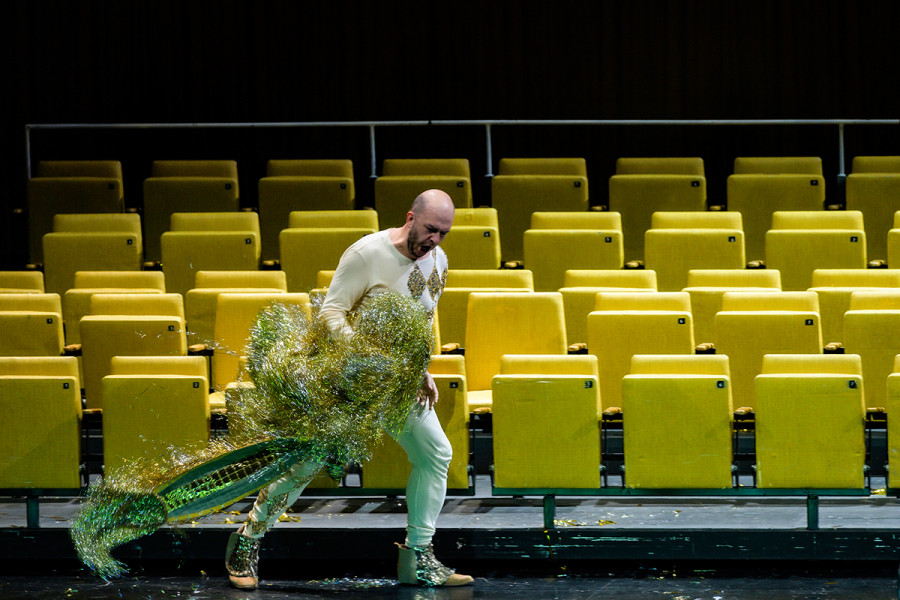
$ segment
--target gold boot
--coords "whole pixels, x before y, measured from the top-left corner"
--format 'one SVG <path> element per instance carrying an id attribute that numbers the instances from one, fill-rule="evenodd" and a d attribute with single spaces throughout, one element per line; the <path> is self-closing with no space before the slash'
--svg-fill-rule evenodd
<path id="1" fill-rule="evenodd" d="M 470 584 L 474 581 L 471 576 L 458 574 L 453 570 L 446 567 L 435 558 L 432 545 L 413 547 L 397 544 L 399 550 L 398 567 L 398 579 L 401 584 L 432 587 L 437 586 L 460 586 Z"/>
<path id="2" fill-rule="evenodd" d="M 258 556 L 261 540 L 248 537 L 239 532 L 235 532 L 230 535 L 226 551 L 226 558 L 225 565 L 228 572 L 231 585 L 240 589 L 256 589 L 258 585 Z"/>

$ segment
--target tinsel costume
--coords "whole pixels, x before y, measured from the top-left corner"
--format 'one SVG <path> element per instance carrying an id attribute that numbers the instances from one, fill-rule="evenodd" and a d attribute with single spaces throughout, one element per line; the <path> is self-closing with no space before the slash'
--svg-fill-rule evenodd
<path id="1" fill-rule="evenodd" d="M 86 499 L 70 533 L 82 562 L 104 579 L 124 574 L 125 566 L 110 555 L 112 548 L 153 532 L 164 525 L 204 516 L 257 492 L 301 461 L 321 462 L 332 477 L 339 477 L 348 465 L 366 461 L 383 431 L 396 432 L 401 428 L 423 382 L 432 350 L 433 336 L 430 320 L 421 304 L 406 296 L 391 291 L 367 296 L 347 317 L 355 332 L 350 337 L 331 336 L 325 324 L 314 315 L 311 319 L 297 306 L 274 303 L 261 312 L 251 331 L 248 352 L 248 374 L 254 385 L 229 406 L 229 436 L 196 452 L 172 449 L 161 459 L 141 460 L 97 480 L 88 490 Z"/>

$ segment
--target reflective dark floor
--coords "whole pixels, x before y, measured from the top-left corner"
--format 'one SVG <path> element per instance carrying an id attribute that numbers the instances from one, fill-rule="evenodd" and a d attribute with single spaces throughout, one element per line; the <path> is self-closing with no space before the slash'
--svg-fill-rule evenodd
<path id="1" fill-rule="evenodd" d="M 876 573 L 864 573 L 860 576 L 789 575 L 774 569 L 770 577 L 758 569 L 751 577 L 705 576 L 692 573 L 686 576 L 650 569 L 624 576 L 587 576 L 562 574 L 539 576 L 504 575 L 478 576 L 473 586 L 429 589 L 400 586 L 395 580 L 375 577 L 349 577 L 314 580 L 286 578 L 264 580 L 257 591 L 232 590 L 222 575 L 208 576 L 203 570 L 191 575 L 186 573 L 177 576 L 141 574 L 109 582 L 84 574 L 12 575 L 0 577 L 0 597 L 4 600 L 95 599 L 160 600 L 176 598 L 239 600 L 298 600 L 337 598 L 425 600 L 455 600 L 606 599 L 627 600 L 650 599 L 683 600 L 885 600 L 898 598 L 897 581 L 886 569 Z"/>

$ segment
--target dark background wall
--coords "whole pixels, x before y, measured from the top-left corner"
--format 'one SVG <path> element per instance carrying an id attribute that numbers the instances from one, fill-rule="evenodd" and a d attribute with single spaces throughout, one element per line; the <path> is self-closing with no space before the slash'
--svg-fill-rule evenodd
<path id="1" fill-rule="evenodd" d="M 2 214 L 2 266 L 18 267 L 24 259 L 11 209 L 23 206 L 26 171 L 24 131 L 25 123 L 228 122 L 483 119 L 535 119 L 898 118 L 900 3 L 894 1 L 654 0 L 519 2 L 239 1 L 139 0 L 62 2 L 12 0 L 0 6 L 0 82 Z M 830 186 L 837 171 L 837 130 L 833 127 L 561 127 L 495 127 L 494 156 L 584 156 L 588 159 L 592 202 L 605 202 L 606 182 L 618 156 L 699 155 L 706 161 L 710 198 L 724 197 L 724 183 L 735 155 L 797 154 L 822 156 Z M 232 158 L 239 161 L 243 204 L 254 205 L 255 185 L 270 158 L 345 157 L 355 160 L 361 204 L 370 203 L 368 139 L 366 129 L 255 129 L 32 132 L 32 159 L 115 158 L 124 162 L 126 204 L 139 207 L 141 183 L 156 158 Z M 378 130 L 379 158 L 458 156 L 470 158 L 474 179 L 486 173 L 483 128 L 397 127 Z M 847 154 L 900 154 L 898 128 L 854 127 L 847 130 Z M 488 201 L 485 184 L 476 187 L 476 201 Z"/>

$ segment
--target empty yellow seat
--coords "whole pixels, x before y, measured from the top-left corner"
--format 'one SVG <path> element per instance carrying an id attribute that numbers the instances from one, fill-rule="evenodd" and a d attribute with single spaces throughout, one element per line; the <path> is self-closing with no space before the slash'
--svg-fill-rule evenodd
<path id="1" fill-rule="evenodd" d="M 531 225 L 532 213 L 541 211 L 588 212 L 588 189 L 587 177 L 583 175 L 525 175 L 513 174 L 507 175 L 502 173 L 495 176 L 491 181 L 492 206 L 497 210 L 500 234 L 503 241 L 502 249 L 504 261 L 524 260 L 523 234 Z"/>
<path id="2" fill-rule="evenodd" d="M 813 271 L 810 290 L 817 293 L 819 302 L 823 340 L 826 345 L 832 342 L 843 342 L 843 325 L 844 313 L 849 310 L 851 295 L 854 291 L 874 291 L 885 288 L 900 288 L 900 269 L 860 269 L 817 269 Z"/>
<path id="3" fill-rule="evenodd" d="M 644 259 L 646 267 L 657 272 L 658 287 L 660 291 L 679 291 L 687 285 L 688 272 L 692 269 L 743 269 L 745 264 L 744 240 L 740 214 L 724 212 L 693 212 L 655 212 L 651 220 L 651 229 L 646 231 L 644 239 Z"/>
<path id="4" fill-rule="evenodd" d="M 502 158 L 499 163 L 498 174 L 503 175 L 571 175 L 587 177 L 586 159 L 577 157 L 568 158 Z"/>
<path id="5" fill-rule="evenodd" d="M 281 268 L 286 273 L 288 290 L 294 292 L 307 292 L 316 287 L 317 274 L 320 270 L 336 268 L 343 253 L 349 246 L 364 236 L 375 232 L 369 228 L 289 228 L 282 231 L 280 235 Z"/>
<path id="6" fill-rule="evenodd" d="M 625 482 L 627 488 L 676 489 L 696 488 L 721 489 L 732 487 L 732 460 L 733 414 L 728 357 L 721 355 L 635 355 L 632 360 L 630 373 L 624 377 L 622 385 L 623 431 Z"/>
<path id="7" fill-rule="evenodd" d="M 589 270 L 566 269 L 563 285 L 558 291 L 563 295 L 566 324 L 567 341 L 571 344 L 587 343 L 587 315 L 594 310 L 597 293 L 618 291 L 623 292 L 634 292 L 639 291 L 656 292 L 656 274 L 653 270 L 637 269 Z"/>
<path id="8" fill-rule="evenodd" d="M 460 208 L 455 211 L 453 227 L 442 243 L 452 265 L 459 269 L 498 269 L 501 263 L 501 242 L 496 208 Z"/>
<path id="9" fill-rule="evenodd" d="M 0 296 L 0 356 L 60 356 L 63 352 L 64 336 L 60 295 L 51 293 L 7 293 Z"/>
<path id="10" fill-rule="evenodd" d="M 762 361 L 761 374 L 755 378 L 756 405 L 755 409 L 756 431 L 757 483 L 759 488 L 820 489 L 864 489 L 865 445 L 865 408 L 861 362 L 857 355 L 841 355 L 769 355 Z M 810 416 L 815 417 L 816 425 L 810 428 Z"/>
<path id="11" fill-rule="evenodd" d="M 0 271 L 0 293 L 42 293 L 45 291 L 43 273 L 40 271 Z"/>
<path id="12" fill-rule="evenodd" d="M 702 157 L 619 157 L 616 162 L 616 174 L 621 175 L 648 174 L 675 174 L 701 176 L 705 175 L 704 163 Z"/>
<path id="13" fill-rule="evenodd" d="M 520 269 L 513 270 L 459 269 L 449 269 L 447 279 L 438 307 L 440 334 L 443 343 L 456 343 L 465 346 L 465 339 L 468 305 L 468 297 L 473 291 L 512 292 L 534 291 L 533 275 L 530 270 Z"/>
<path id="14" fill-rule="evenodd" d="M 5 424 L 0 429 L 0 488 L 72 489 L 81 487 L 80 473 L 81 453 L 81 423 L 82 411 L 77 359 L 73 357 L 31 358 L 0 358 L 0 419 Z"/>
<path id="15" fill-rule="evenodd" d="M 510 292 L 506 293 L 474 292 L 469 295 L 465 338 L 466 342 L 465 354 L 468 392 L 468 405 L 470 410 L 489 411 L 491 406 L 491 378 L 500 371 L 501 357 L 506 354 L 567 354 L 562 296 L 557 292 Z"/>
<path id="16" fill-rule="evenodd" d="M 768 291 L 777 292 L 781 291 L 780 271 L 772 269 L 693 269 L 688 271 L 687 284 L 683 291 L 690 293 L 695 341 L 699 344 L 714 342 L 714 319 L 722 304 L 722 297 L 726 291 Z"/>
<path id="17" fill-rule="evenodd" d="M 594 311 L 587 315 L 587 340 L 589 353 L 597 357 L 600 367 L 599 380 L 604 407 L 621 407 L 622 397 L 622 379 L 629 371 L 632 357 L 636 354 L 693 354 L 694 342 L 689 294 L 682 292 L 603 292 L 597 294 Z"/>
<path id="18" fill-rule="evenodd" d="M 620 269 L 623 265 L 623 244 L 620 215 L 616 213 L 579 213 L 561 212 L 554 214 L 537 212 L 532 215 L 532 228 L 525 232 L 523 238 L 524 265 L 534 273 L 535 291 L 555 291 L 564 286 L 564 277 L 566 269 Z M 579 221 L 580 228 L 569 227 L 569 221 Z"/>
<path id="19" fill-rule="evenodd" d="M 893 289 L 866 291 L 854 291 L 851 295 L 849 310 L 844 314 L 843 325 L 845 351 L 860 356 L 862 364 L 862 374 L 866 383 L 866 398 L 869 406 L 882 407 L 886 406 L 886 379 L 893 372 L 894 358 L 900 351 L 900 291 Z"/>
<path id="20" fill-rule="evenodd" d="M 502 358 L 500 373 L 492 378 L 493 402 L 493 432 L 494 486 L 501 488 L 600 488 L 600 403 L 596 361 L 593 356 L 539 355 L 530 357 L 514 355 Z"/>
<path id="21" fill-rule="evenodd" d="M 472 192 L 468 159 L 385 159 L 383 163 L 382 176 L 376 179 L 374 184 L 375 208 L 378 212 L 382 227 L 395 227 L 402 226 L 406 219 L 406 215 L 414 199 L 422 192 L 428 189 L 439 189 L 449 194 L 456 208 L 472 208 Z"/>
<path id="22" fill-rule="evenodd" d="M 758 292 L 734 291 L 725 293 L 722 297 L 722 306 L 714 320 L 714 340 L 716 351 L 729 357 L 730 361 L 733 402 L 739 407 L 754 407 L 754 377 L 760 373 L 763 356 L 767 354 L 822 354 L 822 342 L 817 295 L 813 292 Z"/>

